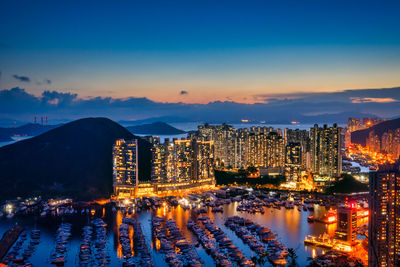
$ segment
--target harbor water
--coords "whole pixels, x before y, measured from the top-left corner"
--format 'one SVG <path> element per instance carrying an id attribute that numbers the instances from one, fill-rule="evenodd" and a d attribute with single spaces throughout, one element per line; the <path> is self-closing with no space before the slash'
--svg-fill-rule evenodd
<path id="1" fill-rule="evenodd" d="M 62 222 L 71 222 L 71 237 L 66 245 L 65 266 L 77 266 L 79 262 L 79 252 L 82 239 L 82 230 L 85 225 L 89 225 L 91 220 L 97 217 L 102 218 L 107 224 L 106 230 L 105 251 L 109 261 L 109 266 L 121 266 L 124 260 L 122 254 L 118 230 L 124 216 L 136 216 L 140 222 L 146 244 L 151 255 L 154 266 L 168 266 L 162 253 L 157 250 L 152 237 L 151 220 L 152 216 L 156 216 L 175 220 L 178 227 L 184 236 L 193 246 L 204 266 L 215 266 L 213 259 L 206 252 L 198 242 L 195 236 L 187 227 L 188 219 L 194 219 L 197 215 L 192 210 L 184 209 L 180 206 L 174 207 L 163 206 L 154 210 L 142 211 L 136 214 L 129 215 L 124 212 L 104 208 L 96 211 L 95 215 L 65 215 L 61 217 L 56 217 L 49 215 L 45 217 L 37 216 L 16 217 L 9 219 L 3 218 L 0 222 L 0 235 L 16 224 L 25 228 L 26 233 L 33 229 L 41 230 L 40 242 L 29 259 L 34 266 L 54 266 L 51 262 L 51 256 L 55 249 L 56 243 L 55 239 L 57 230 Z M 297 260 L 301 267 L 308 264 L 308 258 L 315 256 L 323 251 L 319 249 L 305 246 L 303 241 L 306 235 L 313 235 L 317 236 L 326 232 L 333 236 L 337 224 L 325 224 L 317 222 L 311 223 L 307 222 L 307 217 L 312 214 L 317 217 L 325 214 L 325 207 L 316 205 L 313 212 L 295 209 L 277 209 L 264 207 L 265 213 L 252 214 L 244 212 L 239 212 L 235 209 L 240 205 L 236 202 L 223 205 L 223 213 L 214 213 L 208 208 L 207 216 L 215 222 L 242 252 L 249 259 L 256 254 L 233 232 L 224 225 L 227 218 L 234 215 L 250 219 L 256 223 L 269 228 L 277 236 L 277 240 L 289 248 L 293 248 L 298 256 Z M 132 246 L 136 245 L 132 241 Z"/>

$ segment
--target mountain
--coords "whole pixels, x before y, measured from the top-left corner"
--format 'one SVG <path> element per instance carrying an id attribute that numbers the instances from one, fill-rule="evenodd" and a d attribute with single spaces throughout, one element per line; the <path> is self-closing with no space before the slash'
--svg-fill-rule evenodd
<path id="1" fill-rule="evenodd" d="M 131 133 L 138 134 L 160 135 L 169 135 L 184 134 L 185 132 L 170 125 L 166 123 L 162 122 L 156 122 L 154 123 L 146 124 L 135 126 L 130 126 L 126 127 Z"/>
<path id="2" fill-rule="evenodd" d="M 389 130 L 394 130 L 400 128 L 400 118 L 396 118 L 398 119 L 389 120 L 382 122 L 371 127 L 367 129 L 356 131 L 351 133 L 351 142 L 353 143 L 360 144 L 364 146 L 366 145 L 366 141 L 368 137 L 370 132 L 373 131 L 381 138 L 381 137 L 383 133 L 388 131 Z"/>
<path id="3" fill-rule="evenodd" d="M 123 127 L 107 118 L 85 118 L 68 123 L 38 136 L 9 145 L 0 148 L 0 171 L 2 185 L 0 191 L 0 198 L 10 198 L 18 196 L 28 196 L 34 194 L 46 195 L 50 196 L 61 195 L 75 197 L 81 199 L 90 199 L 109 196 L 112 191 L 112 147 L 116 139 L 122 138 L 131 139 L 136 137 Z M 139 138 L 139 172 L 141 177 L 150 178 L 151 164 L 151 158 L 150 145 L 146 140 Z"/>
<path id="4" fill-rule="evenodd" d="M 160 117 L 151 117 L 146 119 L 136 120 L 121 120 L 117 122 L 124 126 L 129 125 L 133 125 L 135 126 L 143 124 L 148 124 L 158 122 L 173 123 L 192 122 L 192 119 L 175 116 L 164 116 Z"/>
<path id="5" fill-rule="evenodd" d="M 3 139 L 7 139 L 7 136 L 12 141 L 11 136 L 36 136 L 53 129 L 58 127 L 61 125 L 45 125 L 29 123 L 18 127 L 0 128 L 0 139 L 5 138 Z"/>

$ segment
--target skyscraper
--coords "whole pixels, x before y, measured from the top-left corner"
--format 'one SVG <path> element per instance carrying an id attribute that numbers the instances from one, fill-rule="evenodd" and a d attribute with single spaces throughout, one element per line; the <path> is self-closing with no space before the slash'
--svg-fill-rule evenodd
<path id="1" fill-rule="evenodd" d="M 400 178 L 399 163 L 394 164 L 380 165 L 378 171 L 370 172 L 370 199 L 369 236 L 369 266 L 386 266 L 390 267 L 399 266 L 400 262 Z"/>
<path id="2" fill-rule="evenodd" d="M 297 142 L 290 142 L 286 145 L 285 150 L 285 175 L 289 181 L 295 181 L 295 182 L 299 181 L 300 175 L 301 177 L 302 155 L 301 144 Z"/>
<path id="3" fill-rule="evenodd" d="M 340 176 L 342 169 L 342 155 L 341 144 L 342 140 L 341 135 L 341 128 L 336 125 L 338 124 L 333 124 L 333 126 L 328 128 L 326 124 L 320 129 L 316 123 L 313 128 L 310 129 L 310 144 L 311 164 L 311 168 L 313 172 L 321 176 L 338 177 Z"/>
<path id="4" fill-rule="evenodd" d="M 130 196 L 134 195 L 135 188 L 138 184 L 138 144 L 137 139 L 131 140 L 118 139 L 115 143 L 113 147 L 113 179 L 114 195 L 123 195 Z"/>

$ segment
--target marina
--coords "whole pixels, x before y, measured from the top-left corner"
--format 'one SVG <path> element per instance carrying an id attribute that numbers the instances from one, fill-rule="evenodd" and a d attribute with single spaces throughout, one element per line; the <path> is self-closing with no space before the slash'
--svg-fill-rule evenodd
<path id="1" fill-rule="evenodd" d="M 309 259 L 324 254 L 332 247 L 316 244 L 310 236 L 328 235 L 331 239 L 335 235 L 336 223 L 308 222 L 309 216 L 322 217 L 328 215 L 328 211 L 343 201 L 322 195 L 317 198 L 308 195 L 276 193 L 266 193 L 238 188 L 225 189 L 178 197 L 159 198 L 155 197 L 97 203 L 77 203 L 67 199 L 60 200 L 40 201 L 23 209 L 15 202 L 12 211 L 14 216 L 8 219 L 5 215 L 0 221 L 0 234 L 4 233 L 14 225 L 19 224 L 24 230 L 9 251 L 3 261 L 12 266 L 23 264 L 27 266 L 188 266 L 254 266 L 254 259 L 265 259 L 265 266 L 284 266 L 290 262 L 289 249 L 293 249 L 301 266 L 308 265 Z M 364 228 L 367 218 L 360 218 L 360 234 Z"/>

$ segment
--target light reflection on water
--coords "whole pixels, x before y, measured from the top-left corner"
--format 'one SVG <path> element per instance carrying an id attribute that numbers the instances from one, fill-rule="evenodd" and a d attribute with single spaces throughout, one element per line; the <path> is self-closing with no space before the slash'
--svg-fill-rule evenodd
<path id="1" fill-rule="evenodd" d="M 307 265 L 307 257 L 314 257 L 324 251 L 315 248 L 305 247 L 303 242 L 306 235 L 319 235 L 326 232 L 333 237 L 336 228 L 336 224 L 325 225 L 317 222 L 309 224 L 307 218 L 312 212 L 298 211 L 297 208 L 288 210 L 284 208 L 279 209 L 265 208 L 265 214 L 250 214 L 236 211 L 237 203 L 224 205 L 224 213 L 212 213 L 210 208 L 207 214 L 227 235 L 242 251 L 249 258 L 254 255 L 250 248 L 228 228 L 223 225 L 227 217 L 236 215 L 250 219 L 271 229 L 277 236 L 278 240 L 289 248 L 294 248 L 298 256 L 298 261 L 301 266 Z M 35 266 L 54 266 L 49 263 L 50 254 L 55 245 L 54 238 L 57 227 L 61 222 L 60 218 L 16 218 L 9 220 L 3 218 L 0 222 L 0 236 L 13 225 L 18 224 L 29 230 L 36 228 L 42 230 L 41 241 L 35 252 L 30 259 Z M 111 266 L 122 266 L 122 251 L 118 236 L 118 228 L 122 221 L 124 214 L 119 211 L 115 213 L 108 209 L 100 209 L 96 213 L 108 223 L 107 252 L 111 257 Z M 198 216 L 193 211 L 184 209 L 179 206 L 170 208 L 166 207 L 160 207 L 154 213 L 158 216 L 176 220 L 176 224 L 189 242 L 196 243 L 196 237 L 186 227 L 187 221 Z M 90 218 L 84 216 L 64 219 L 73 223 L 71 240 L 67 248 L 66 266 L 76 266 L 78 262 L 79 247 L 81 240 L 82 227 L 88 224 Z M 150 249 L 154 266 L 167 266 L 161 253 L 154 248 L 160 246 L 152 239 L 151 230 L 151 211 L 142 211 L 138 215 L 147 244 Z M 207 266 L 214 266 L 213 260 L 200 245 L 194 249 Z M 315 205 L 314 217 L 325 215 L 325 207 Z M 366 224 L 367 218 L 359 220 L 359 225 Z M 131 227 L 128 235 L 133 236 L 133 231 Z M 134 245 L 132 241 L 131 246 L 133 251 Z"/>

